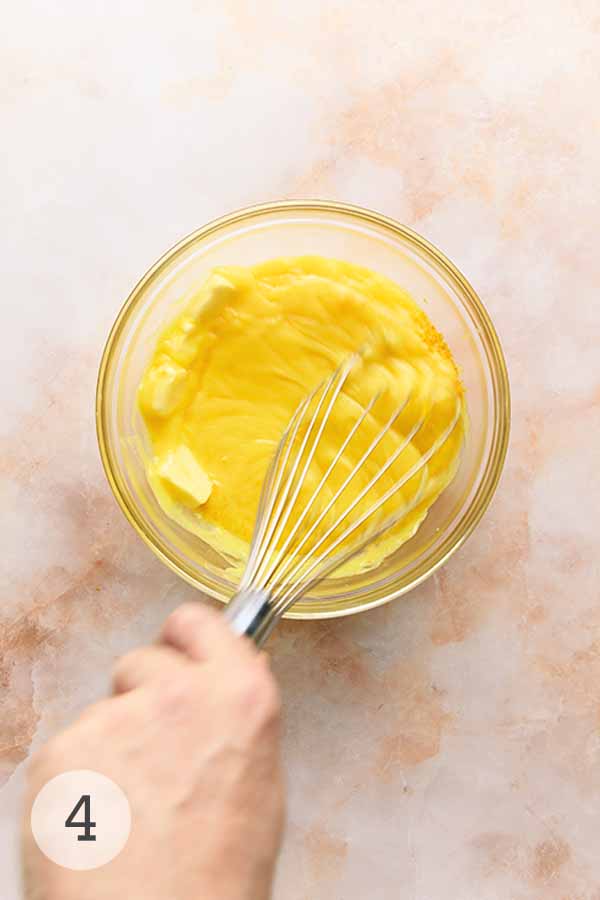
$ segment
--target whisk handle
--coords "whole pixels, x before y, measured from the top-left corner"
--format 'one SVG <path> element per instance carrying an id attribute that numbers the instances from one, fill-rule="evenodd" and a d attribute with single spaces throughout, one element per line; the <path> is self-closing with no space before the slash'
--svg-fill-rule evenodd
<path id="1" fill-rule="evenodd" d="M 274 614 L 270 594 L 262 590 L 251 589 L 241 591 L 233 597 L 226 608 L 224 615 L 237 635 L 245 635 L 252 638 L 259 648 L 266 641 L 277 621 L 278 617 Z"/>

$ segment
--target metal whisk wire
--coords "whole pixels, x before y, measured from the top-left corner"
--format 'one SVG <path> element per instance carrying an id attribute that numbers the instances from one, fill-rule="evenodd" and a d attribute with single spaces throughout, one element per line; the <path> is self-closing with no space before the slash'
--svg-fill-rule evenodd
<path id="1" fill-rule="evenodd" d="M 353 356 L 339 368 L 332 375 L 324 384 L 317 387 L 316 392 L 309 396 L 307 406 L 300 404 L 303 411 L 310 406 L 310 400 L 321 394 L 285 483 L 277 504 L 277 509 L 273 513 L 273 508 L 278 494 L 272 492 L 267 514 L 271 520 L 271 526 L 263 546 L 263 553 L 257 571 L 252 573 L 252 577 L 256 584 L 267 585 L 264 570 L 267 564 L 272 547 L 276 548 L 279 539 L 288 521 L 318 444 L 335 402 L 346 380 L 358 358 Z M 295 422 L 293 433 L 286 443 L 286 460 L 293 445 L 302 417 Z M 321 422 L 317 428 L 318 416 L 330 391 L 331 396 Z M 296 478 L 305 450 L 308 447 L 301 474 Z M 280 552 L 280 557 L 289 543 L 289 539 Z M 317 427 L 315 438 L 310 442 L 313 431 Z M 297 530 L 300 520 L 298 520 L 292 534 Z M 276 562 L 269 571 L 269 576 L 274 570 Z M 288 503 L 290 489 L 293 494 Z M 279 471 L 283 475 L 283 465 Z M 305 514 L 308 508 L 308 504 L 305 508 Z"/>
<path id="2" fill-rule="evenodd" d="M 412 398 L 410 392 L 379 429 L 356 463 L 302 534 L 301 529 L 315 508 L 315 503 L 350 443 L 373 409 L 381 394 L 376 394 L 360 412 L 302 509 L 296 513 L 295 508 L 317 449 L 336 403 L 351 373 L 361 359 L 360 354 L 353 354 L 299 404 L 281 438 L 263 483 L 247 565 L 238 592 L 227 607 L 226 614 L 236 632 L 248 634 L 261 646 L 285 611 L 326 577 L 407 516 L 423 500 L 429 462 L 451 435 L 460 417 L 462 403 L 457 399 L 454 415 L 445 429 L 409 469 L 337 535 L 339 529 L 409 446 L 428 418 L 424 413 L 415 421 L 393 452 L 346 507 L 338 513 L 335 505 L 404 412 Z M 421 476 L 412 498 L 380 522 L 375 522 L 349 546 L 344 545 L 420 472 Z M 314 544 L 310 543 L 331 512 L 334 518 Z"/>

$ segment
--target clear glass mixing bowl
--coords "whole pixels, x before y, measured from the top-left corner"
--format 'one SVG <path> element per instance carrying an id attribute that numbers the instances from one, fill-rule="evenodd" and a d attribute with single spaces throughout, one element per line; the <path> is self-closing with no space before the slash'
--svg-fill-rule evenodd
<path id="1" fill-rule="evenodd" d="M 166 564 L 192 585 L 225 602 L 237 590 L 228 559 L 169 519 L 157 503 L 145 477 L 144 461 L 152 451 L 136 404 L 136 389 L 162 327 L 176 314 L 189 287 L 203 280 L 215 265 L 249 265 L 272 257 L 314 254 L 348 260 L 380 272 L 410 291 L 445 337 L 460 368 L 467 393 L 470 427 L 457 477 L 434 505 L 415 537 L 369 572 L 325 581 L 286 615 L 291 618 L 323 618 L 350 614 L 380 605 L 410 590 L 439 568 L 472 532 L 490 502 L 501 473 L 508 442 L 510 415 L 510 397 L 506 366 L 497 334 L 480 298 L 455 266 L 436 248 L 413 231 L 382 215 L 355 206 L 323 201 L 281 201 L 241 210 L 205 225 L 170 249 L 141 279 L 124 304 L 109 335 L 100 367 L 97 392 L 97 428 L 102 461 L 115 497 L 138 534 Z"/>

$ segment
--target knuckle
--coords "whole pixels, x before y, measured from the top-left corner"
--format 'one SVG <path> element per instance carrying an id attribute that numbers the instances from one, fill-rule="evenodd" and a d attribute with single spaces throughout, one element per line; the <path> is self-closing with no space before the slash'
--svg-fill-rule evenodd
<path id="1" fill-rule="evenodd" d="M 165 634 L 177 634 L 186 629 L 189 624 L 195 620 L 197 613 L 197 606 L 191 602 L 186 602 L 177 607 L 167 618 L 164 624 L 163 630 Z"/>
<path id="2" fill-rule="evenodd" d="M 146 653 L 148 648 L 144 646 L 139 646 L 129 650 L 117 659 L 113 667 L 113 671 L 121 669 L 129 669 L 135 666 Z"/>
<path id="3" fill-rule="evenodd" d="M 127 683 L 129 675 L 135 665 L 138 651 L 133 650 L 119 658 L 113 666 L 111 679 L 114 688 L 119 689 L 124 688 Z"/>

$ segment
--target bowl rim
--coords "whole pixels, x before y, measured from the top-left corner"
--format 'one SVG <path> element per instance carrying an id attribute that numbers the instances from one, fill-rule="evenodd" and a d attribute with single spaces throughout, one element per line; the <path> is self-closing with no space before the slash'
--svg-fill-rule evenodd
<path id="1" fill-rule="evenodd" d="M 204 593 L 222 602 L 227 602 L 225 596 L 209 585 L 202 584 L 149 535 L 135 506 L 130 505 L 120 486 L 113 464 L 106 420 L 105 386 L 118 340 L 138 299 L 148 285 L 181 251 L 225 227 L 237 224 L 264 214 L 283 212 L 326 212 L 342 214 L 382 228 L 411 243 L 431 257 L 467 297 L 477 315 L 479 328 L 485 340 L 498 384 L 492 379 L 497 409 L 491 450 L 482 478 L 485 490 L 474 498 L 460 528 L 450 533 L 436 559 L 420 571 L 405 585 L 355 607 L 312 612 L 290 609 L 284 618 L 305 620 L 344 617 L 381 606 L 412 590 L 437 571 L 468 539 L 486 511 L 497 488 L 503 469 L 508 447 L 511 421 L 511 397 L 507 367 L 501 343 L 491 318 L 479 296 L 462 273 L 441 250 L 414 230 L 390 217 L 370 209 L 339 201 L 311 199 L 290 199 L 266 202 L 237 209 L 210 221 L 185 236 L 163 253 L 136 283 L 121 307 L 110 330 L 102 353 L 97 380 L 95 407 L 97 440 L 103 468 L 114 497 L 126 518 L 137 533 L 159 559 L 180 577 Z"/>

